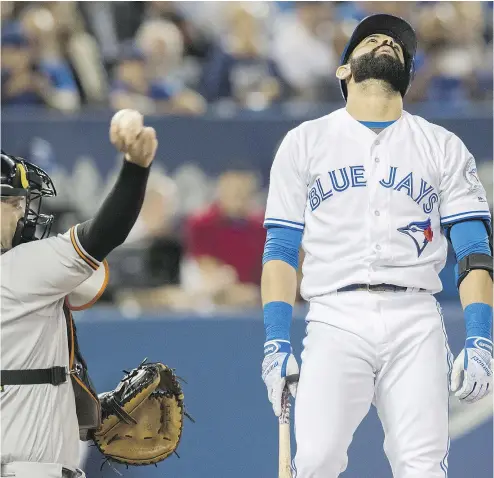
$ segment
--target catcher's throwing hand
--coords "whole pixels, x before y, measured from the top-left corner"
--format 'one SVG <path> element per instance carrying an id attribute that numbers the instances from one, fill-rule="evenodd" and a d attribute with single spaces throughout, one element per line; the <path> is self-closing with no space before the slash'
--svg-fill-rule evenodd
<path id="1" fill-rule="evenodd" d="M 110 140 L 117 150 L 124 154 L 126 160 L 145 168 L 149 167 L 155 156 L 158 143 L 156 137 L 156 131 L 151 127 L 145 127 L 143 123 L 143 116 L 137 111 L 129 109 L 124 109 L 119 111 L 113 116 L 110 127 Z"/>
<path id="2" fill-rule="evenodd" d="M 272 404 L 275 415 L 279 417 L 281 413 L 282 403 L 282 395 L 286 382 L 288 382 L 288 387 L 292 396 L 295 397 L 296 393 L 299 370 L 298 364 L 292 352 L 290 342 L 283 340 L 270 340 L 264 344 L 264 359 L 262 363 L 262 378 L 266 385 L 269 399 Z"/>
<path id="3" fill-rule="evenodd" d="M 456 359 L 453 366 L 451 381 L 451 389 L 460 400 L 469 403 L 473 403 L 481 399 L 492 392 L 492 383 L 493 362 L 492 358 L 493 350 L 493 345 L 491 340 L 481 337 L 471 337 L 466 340 L 465 347 Z"/>

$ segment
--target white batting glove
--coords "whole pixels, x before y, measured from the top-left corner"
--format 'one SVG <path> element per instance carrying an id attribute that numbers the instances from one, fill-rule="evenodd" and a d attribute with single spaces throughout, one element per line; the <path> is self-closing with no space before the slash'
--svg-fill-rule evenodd
<path id="1" fill-rule="evenodd" d="M 143 123 L 143 116 L 138 111 L 129 109 L 124 109 L 116 112 L 111 121 L 110 130 L 110 140 L 117 150 L 125 155 L 125 160 L 145 168 L 149 167 L 154 158 L 158 144 L 154 128 L 150 127 L 145 127 Z"/>
<path id="2" fill-rule="evenodd" d="M 453 366 L 451 380 L 451 389 L 460 400 L 469 403 L 473 403 L 483 398 L 492 392 L 492 372 L 494 367 L 493 354 L 493 341 L 482 337 L 468 337 L 465 343 L 465 347 L 458 356 L 455 361 Z"/>
<path id="3" fill-rule="evenodd" d="M 262 363 L 262 378 L 266 385 L 268 393 L 268 398 L 272 404 L 274 413 L 277 417 L 281 415 L 281 409 L 282 393 L 287 382 L 288 388 L 292 396 L 296 396 L 297 385 L 299 374 L 299 366 L 292 352 L 290 342 L 285 340 L 272 340 L 264 343 L 264 359 Z"/>

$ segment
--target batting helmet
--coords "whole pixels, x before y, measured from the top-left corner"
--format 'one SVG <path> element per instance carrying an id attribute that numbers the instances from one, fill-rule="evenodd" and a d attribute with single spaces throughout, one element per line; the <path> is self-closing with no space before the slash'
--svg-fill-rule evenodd
<path id="1" fill-rule="evenodd" d="M 407 87 L 400 91 L 402 98 L 406 94 L 413 78 L 414 68 L 414 62 L 417 46 L 417 41 L 416 34 L 410 24 L 403 19 L 392 15 L 384 14 L 376 14 L 364 18 L 356 27 L 341 57 L 341 66 L 347 63 L 351 54 L 357 45 L 367 37 L 373 34 L 384 34 L 389 36 L 399 43 L 402 48 L 405 62 L 405 68 L 408 73 L 408 82 Z M 341 91 L 346 102 L 348 92 L 345 80 L 341 80 L 340 85 Z"/>
<path id="2" fill-rule="evenodd" d="M 53 182 L 46 172 L 40 168 L 22 158 L 9 155 L 1 151 L 1 160 L 0 193 L 1 199 L 16 197 L 25 197 L 25 211 L 24 216 L 18 222 L 12 243 L 12 246 L 38 239 L 35 235 L 37 227 L 41 228 L 42 232 L 39 238 L 40 239 L 48 235 L 54 218 L 52 215 L 40 214 L 42 197 L 51 197 L 56 196 L 56 192 Z"/>

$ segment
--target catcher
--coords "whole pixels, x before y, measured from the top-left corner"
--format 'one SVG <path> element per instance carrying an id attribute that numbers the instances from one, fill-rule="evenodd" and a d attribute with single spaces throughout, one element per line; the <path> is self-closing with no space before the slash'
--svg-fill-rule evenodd
<path id="1" fill-rule="evenodd" d="M 73 227 L 65 234 L 47 238 L 54 217 L 40 213 L 42 198 L 57 195 L 49 176 L 41 169 L 18 157 L 1 153 L 1 339 L 2 343 L 1 360 L 1 477 L 35 478 L 85 477 L 84 472 L 78 468 L 79 440 L 93 440 L 106 457 L 123 463 L 139 465 L 157 463 L 174 452 L 180 440 L 184 411 L 182 390 L 172 370 L 160 363 L 144 364 L 127 374 L 115 390 L 98 397 L 90 381 L 86 365 L 79 349 L 71 310 L 80 310 L 95 302 L 106 286 L 108 271 L 104 258 L 115 248 L 123 243 L 138 217 L 144 197 L 149 170 L 157 148 L 155 129 L 143 126 L 143 117 L 134 110 L 121 110 L 112 118 L 109 137 L 117 150 L 125 155 L 118 180 L 93 219 Z M 35 232 L 41 233 L 38 241 Z"/>

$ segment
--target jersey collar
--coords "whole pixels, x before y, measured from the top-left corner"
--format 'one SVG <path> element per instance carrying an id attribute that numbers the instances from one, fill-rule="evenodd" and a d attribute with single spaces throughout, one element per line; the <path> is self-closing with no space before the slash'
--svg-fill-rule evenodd
<path id="1" fill-rule="evenodd" d="M 391 125 L 397 121 L 398 120 L 393 120 L 391 121 L 381 121 L 383 122 L 377 121 L 359 121 L 360 123 L 369 128 L 385 128 Z"/>
<path id="2" fill-rule="evenodd" d="M 401 116 L 396 120 L 395 120 L 389 125 L 385 128 L 379 134 L 372 130 L 369 126 L 363 124 L 363 122 L 359 121 L 354 118 L 350 114 L 346 109 L 347 108 L 342 108 L 343 111 L 349 122 L 356 123 L 358 127 L 362 128 L 362 131 L 366 131 L 370 138 L 374 140 L 379 136 L 386 134 L 391 130 L 397 127 L 398 124 L 402 122 L 404 117 L 406 116 L 406 113 L 403 109 Z M 382 127 L 381 125 L 376 127 Z"/>

